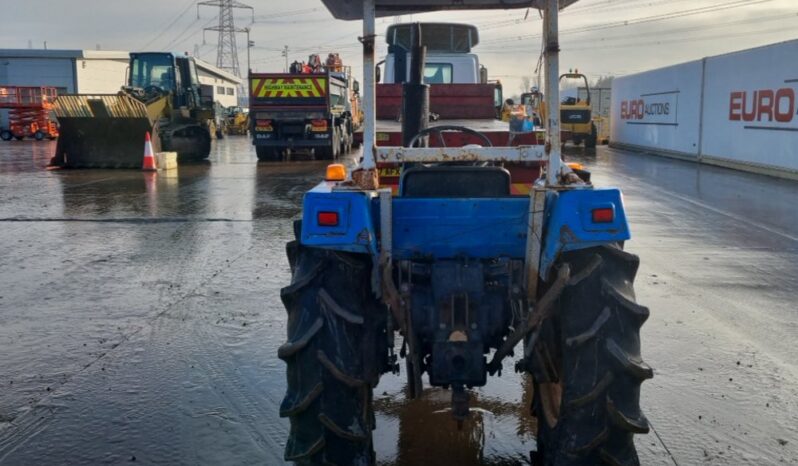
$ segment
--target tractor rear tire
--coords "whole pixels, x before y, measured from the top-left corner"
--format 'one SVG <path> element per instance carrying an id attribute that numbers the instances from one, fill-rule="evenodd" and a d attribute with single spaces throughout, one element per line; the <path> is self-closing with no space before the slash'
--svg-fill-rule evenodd
<path id="1" fill-rule="evenodd" d="M 373 388 L 378 383 L 383 352 L 387 358 L 387 337 L 385 333 L 386 312 L 370 292 L 371 263 L 367 256 L 301 246 L 297 240 L 287 244 L 287 252 L 293 275 L 292 283 L 280 292 L 288 314 L 288 341 L 278 350 L 278 356 L 287 363 L 287 392 L 280 407 L 280 416 L 289 418 L 291 426 L 284 456 L 285 460 L 305 464 L 370 465 L 376 460 L 371 438 L 375 423 L 372 404 Z"/>
<path id="2" fill-rule="evenodd" d="M 647 308 L 636 304 L 633 283 L 639 264 L 639 258 L 614 245 L 564 253 L 560 263 L 568 263 L 571 268 L 571 278 L 559 299 L 551 318 L 544 325 L 533 350 L 525 353 L 530 355 L 525 362 L 527 369 L 532 369 L 535 385 L 533 411 L 538 418 L 538 448 L 536 464 L 545 466 L 638 465 L 639 461 L 632 436 L 649 432 L 649 425 L 639 406 L 641 382 L 653 376 L 653 371 L 642 359 L 640 353 L 640 328 L 650 314 Z"/>
<path id="3" fill-rule="evenodd" d="M 255 146 L 256 152 L 257 157 L 259 161 L 266 162 L 277 162 L 281 161 L 281 151 L 277 148 L 266 146 Z"/>

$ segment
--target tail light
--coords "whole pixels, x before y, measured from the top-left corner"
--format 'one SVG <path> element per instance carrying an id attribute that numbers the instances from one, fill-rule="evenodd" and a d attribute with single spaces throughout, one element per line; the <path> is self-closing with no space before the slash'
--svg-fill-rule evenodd
<path id="1" fill-rule="evenodd" d="M 268 119 L 259 119 L 257 120 L 256 121 L 256 129 L 262 131 L 272 131 L 272 120 Z"/>
<path id="2" fill-rule="evenodd" d="M 327 131 L 328 127 L 328 121 L 325 119 L 315 119 L 311 121 L 311 127 L 312 131 L 325 132 Z"/>
<path id="3" fill-rule="evenodd" d="M 600 208 L 592 209 L 592 219 L 593 223 L 612 223 L 614 220 L 614 209 L 610 207 L 604 207 Z"/>
<path id="4" fill-rule="evenodd" d="M 322 211 L 317 213 L 317 222 L 319 226 L 328 226 L 330 227 L 339 225 L 339 217 L 337 212 Z"/>

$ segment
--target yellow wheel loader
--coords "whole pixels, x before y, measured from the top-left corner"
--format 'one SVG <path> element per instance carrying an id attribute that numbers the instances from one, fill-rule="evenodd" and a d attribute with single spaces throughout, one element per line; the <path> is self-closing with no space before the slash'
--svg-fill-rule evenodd
<path id="1" fill-rule="evenodd" d="M 242 109 L 242 107 L 229 107 L 225 113 L 225 129 L 227 135 L 247 135 L 249 124 L 249 114 Z"/>
<path id="2" fill-rule="evenodd" d="M 213 109 L 201 106 L 200 86 L 194 58 L 167 53 L 131 53 L 127 83 L 118 94 L 102 95 L 61 95 L 56 100 L 53 110 L 60 125 L 60 135 L 51 165 L 64 167 L 125 168 L 141 167 L 145 134 L 150 131 L 155 151 L 177 151 L 179 161 L 203 160 L 209 155 L 213 122 Z"/>

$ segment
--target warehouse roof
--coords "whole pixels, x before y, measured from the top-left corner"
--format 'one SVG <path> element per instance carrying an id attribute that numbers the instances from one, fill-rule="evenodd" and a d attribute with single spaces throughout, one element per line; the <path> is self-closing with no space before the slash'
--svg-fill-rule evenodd
<path id="1" fill-rule="evenodd" d="M 42 49 L 0 49 L 0 58 L 37 58 L 70 59 L 95 59 L 118 60 L 129 61 L 129 52 L 125 51 L 87 50 Z M 237 84 L 241 84 L 243 80 L 232 74 L 200 59 L 196 58 L 197 67 L 207 73 Z M 182 55 L 182 53 L 176 52 L 172 52 L 176 55 Z"/>
<path id="2" fill-rule="evenodd" d="M 70 58 L 93 59 L 104 59 L 129 60 L 129 53 L 124 51 L 86 50 L 65 50 L 43 49 L 0 49 L 0 58 Z"/>
<path id="3" fill-rule="evenodd" d="M 210 74 L 215 75 L 223 79 L 240 85 L 243 81 L 242 79 L 227 71 L 221 69 L 209 63 L 195 57 L 196 63 L 198 68 L 205 71 Z"/>

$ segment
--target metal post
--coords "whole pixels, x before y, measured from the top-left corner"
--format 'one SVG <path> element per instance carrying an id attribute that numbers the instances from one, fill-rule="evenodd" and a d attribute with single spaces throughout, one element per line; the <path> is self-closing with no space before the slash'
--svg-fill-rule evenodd
<path id="1" fill-rule="evenodd" d="M 251 72 L 250 59 L 250 50 L 252 46 L 252 42 L 250 40 L 250 29 L 248 26 L 245 30 L 247 37 L 247 64 L 248 76 Z"/>
<path id="2" fill-rule="evenodd" d="M 561 155 L 560 122 L 559 68 L 558 17 L 558 0 L 547 0 L 547 5 L 544 12 L 545 74 L 545 95 L 548 119 L 547 124 L 547 146 L 548 154 L 547 185 L 557 185 L 562 166 Z"/>
<path id="3" fill-rule="evenodd" d="M 282 54 L 285 58 L 285 65 L 284 72 L 288 74 L 289 68 L 289 47 L 285 44 Z"/>
<path id="4" fill-rule="evenodd" d="M 704 104 L 706 92 L 706 70 L 707 58 L 702 58 L 701 84 L 699 114 L 698 145 L 697 152 L 697 159 L 698 163 L 702 163 L 703 157 L 704 112 Z M 674 111 L 678 112 L 678 100 L 677 103 L 677 109 Z"/>
<path id="5" fill-rule="evenodd" d="M 363 0 L 364 11 L 363 18 L 363 35 L 362 39 L 363 47 L 363 88 L 362 92 L 364 116 L 363 153 L 363 161 L 360 167 L 366 170 L 371 170 L 376 168 L 374 156 L 376 125 L 376 113 L 375 104 L 376 100 L 375 81 L 375 0 Z"/>

